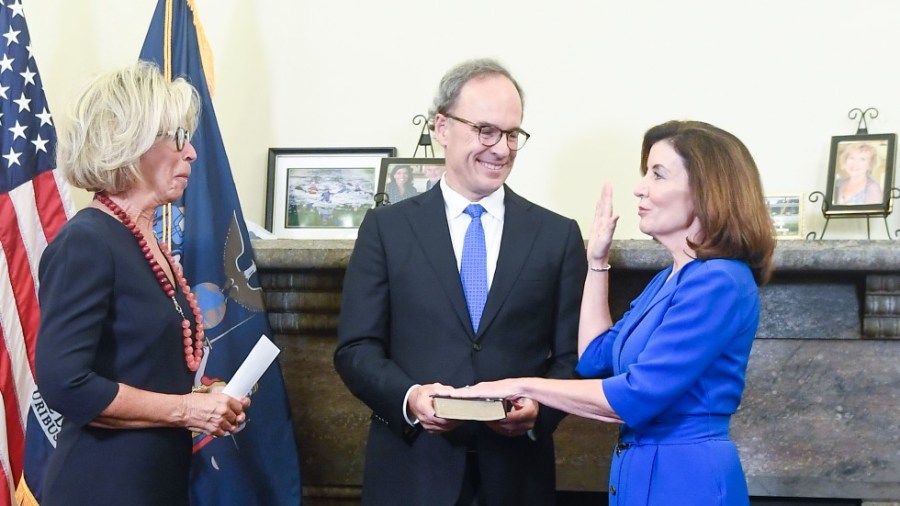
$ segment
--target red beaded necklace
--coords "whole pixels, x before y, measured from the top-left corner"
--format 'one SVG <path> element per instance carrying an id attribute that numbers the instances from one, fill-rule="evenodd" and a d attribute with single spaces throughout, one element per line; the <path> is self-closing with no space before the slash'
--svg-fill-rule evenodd
<path id="1" fill-rule="evenodd" d="M 175 290 L 162 268 L 156 260 L 149 246 L 142 233 L 123 210 L 104 193 L 96 193 L 94 198 L 109 209 L 133 235 L 165 294 L 170 297 L 176 310 L 182 319 L 183 338 L 185 361 L 188 369 L 193 372 L 198 370 L 203 354 L 203 343 L 205 336 L 202 314 L 194 297 L 180 268 L 174 261 L 168 246 L 160 243 L 160 248 L 173 272 L 178 285 L 188 302 L 195 321 L 196 334 L 193 339 L 190 323 L 175 297 Z"/>

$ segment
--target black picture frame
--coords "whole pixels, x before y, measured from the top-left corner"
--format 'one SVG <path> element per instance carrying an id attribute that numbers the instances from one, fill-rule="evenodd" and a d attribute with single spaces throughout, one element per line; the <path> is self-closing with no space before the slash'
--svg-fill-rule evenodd
<path id="1" fill-rule="evenodd" d="M 408 158 L 386 157 L 381 160 L 381 167 L 378 186 L 378 192 L 375 198 L 377 205 L 389 205 L 429 190 L 443 174 L 446 169 L 444 158 Z M 408 191 L 401 195 L 394 179 L 395 172 L 406 167 L 412 177 L 412 187 L 414 191 Z"/>
<path id="2" fill-rule="evenodd" d="M 826 216 L 887 216 L 892 210 L 892 190 L 894 182 L 896 139 L 896 134 L 865 134 L 832 137 L 828 171 L 828 180 L 823 211 Z"/>
<path id="3" fill-rule="evenodd" d="M 375 205 L 374 197 L 378 187 L 382 157 L 396 157 L 396 147 L 353 147 L 349 148 L 268 148 L 268 159 L 265 227 L 279 238 L 302 239 L 355 239 L 358 226 L 366 212 Z"/>

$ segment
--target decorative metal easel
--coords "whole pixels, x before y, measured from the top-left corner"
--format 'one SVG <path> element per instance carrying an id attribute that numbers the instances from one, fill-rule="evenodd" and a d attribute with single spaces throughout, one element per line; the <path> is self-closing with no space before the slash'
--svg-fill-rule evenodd
<path id="1" fill-rule="evenodd" d="M 896 138 L 895 134 L 881 135 L 869 135 L 866 118 L 875 119 L 878 115 L 878 109 L 871 107 L 864 110 L 857 108 L 851 109 L 848 114 L 849 119 L 854 120 L 859 118 L 856 134 L 851 136 L 833 137 L 832 144 L 830 165 L 832 169 L 832 176 L 829 180 L 830 189 L 825 192 L 817 191 L 811 193 L 808 198 L 810 202 L 816 203 L 821 199 L 821 212 L 826 221 L 821 234 L 817 235 L 815 231 L 808 232 L 806 240 L 823 240 L 830 220 L 834 218 L 865 218 L 867 227 L 867 238 L 871 241 L 871 218 L 883 218 L 889 240 L 893 238 L 886 219 L 892 213 L 893 201 L 900 198 L 900 190 L 896 187 L 891 187 L 889 192 L 885 192 L 886 202 L 872 205 L 862 204 L 842 205 L 835 202 L 837 197 L 834 193 L 834 171 L 837 163 L 838 145 L 842 142 L 857 142 L 888 141 L 888 154 L 885 165 L 885 183 L 892 181 L 889 176 L 893 174 L 894 153 Z M 893 233 L 900 238 L 900 229 Z"/>
<path id="2" fill-rule="evenodd" d="M 412 121 L 414 125 L 422 125 L 422 126 L 418 142 L 414 151 L 413 156 L 415 158 L 420 147 L 423 147 L 423 156 L 427 158 L 428 157 L 434 158 L 434 150 L 430 133 L 430 122 L 426 116 L 419 113 L 418 115 L 414 116 Z M 431 155 L 427 154 L 429 149 L 431 150 Z"/>

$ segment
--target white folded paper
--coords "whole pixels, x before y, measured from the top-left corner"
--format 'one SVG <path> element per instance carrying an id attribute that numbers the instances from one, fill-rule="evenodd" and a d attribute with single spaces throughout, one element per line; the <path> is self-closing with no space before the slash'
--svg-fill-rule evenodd
<path id="1" fill-rule="evenodd" d="M 236 399 L 248 395 L 252 388 L 258 381 L 280 352 L 280 350 L 268 339 L 266 335 L 261 335 L 259 340 L 231 379 L 224 388 L 222 392 Z"/>

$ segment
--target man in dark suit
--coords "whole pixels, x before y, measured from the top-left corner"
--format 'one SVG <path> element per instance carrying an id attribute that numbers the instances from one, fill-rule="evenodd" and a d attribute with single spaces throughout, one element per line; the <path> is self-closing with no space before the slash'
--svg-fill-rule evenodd
<path id="1" fill-rule="evenodd" d="M 455 67 L 442 79 L 431 115 L 436 138 L 445 150 L 446 172 L 435 189 L 393 205 L 370 210 L 361 225 L 345 278 L 334 366 L 350 390 L 373 410 L 364 468 L 363 505 L 554 505 L 555 473 L 552 434 L 564 414 L 526 399 L 513 407 L 504 421 L 468 422 L 436 418 L 431 396 L 481 381 L 523 376 L 572 377 L 575 361 L 579 307 L 586 271 L 584 243 L 576 222 L 539 207 L 516 195 L 504 183 L 529 135 L 521 129 L 523 106 L 521 89 L 506 69 L 492 60 L 472 60 Z M 473 298 L 461 279 L 461 263 L 465 263 L 467 232 L 478 218 L 482 223 L 487 299 L 477 312 L 469 313 Z M 485 212 L 475 219 L 463 211 L 475 203 Z"/>

